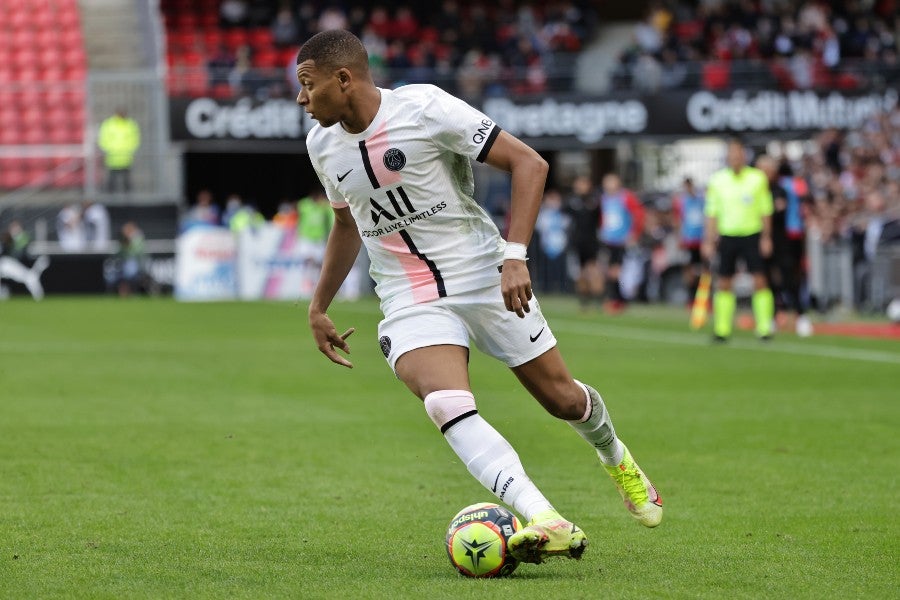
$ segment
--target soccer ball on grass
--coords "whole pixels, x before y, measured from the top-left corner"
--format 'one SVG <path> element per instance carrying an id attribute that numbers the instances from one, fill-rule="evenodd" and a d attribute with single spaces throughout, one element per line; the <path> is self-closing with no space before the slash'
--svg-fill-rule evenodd
<path id="1" fill-rule="evenodd" d="M 507 543 L 510 537 L 522 527 L 518 519 L 511 511 L 493 503 L 479 503 L 465 507 L 454 516 L 449 525 L 446 537 L 446 548 L 451 563 L 463 576 L 481 578 L 508 576 L 518 567 L 518 561 L 507 552 Z"/>

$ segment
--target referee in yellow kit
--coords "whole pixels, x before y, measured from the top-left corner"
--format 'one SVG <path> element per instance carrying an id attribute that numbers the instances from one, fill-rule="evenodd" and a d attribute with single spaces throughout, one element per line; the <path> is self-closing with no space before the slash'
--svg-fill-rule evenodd
<path id="1" fill-rule="evenodd" d="M 732 286 L 737 260 L 742 258 L 753 277 L 754 289 L 752 304 L 757 336 L 762 340 L 771 339 L 774 310 L 774 299 L 764 274 L 764 259 L 772 253 L 771 218 L 773 211 L 773 200 L 766 175 L 759 169 L 747 165 L 745 149 L 740 140 L 733 139 L 728 142 L 726 167 L 714 173 L 707 186 L 705 212 L 707 218 L 704 239 L 701 249 L 704 259 L 710 260 L 718 244 L 718 276 L 713 300 L 714 322 L 714 341 L 725 342 L 732 332 L 736 301 Z"/>

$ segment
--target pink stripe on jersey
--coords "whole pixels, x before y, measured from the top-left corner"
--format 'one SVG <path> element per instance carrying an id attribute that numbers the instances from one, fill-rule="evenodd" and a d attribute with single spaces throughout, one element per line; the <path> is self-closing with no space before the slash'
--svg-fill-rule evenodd
<path id="1" fill-rule="evenodd" d="M 387 121 L 385 121 L 378 128 L 365 142 L 372 170 L 378 182 L 382 186 L 387 186 L 401 182 L 401 177 L 399 172 L 389 170 L 384 164 L 384 155 L 391 146 L 387 134 Z"/>
<path id="2" fill-rule="evenodd" d="M 404 271 L 412 293 L 414 303 L 421 303 L 431 301 L 439 298 L 437 283 L 434 275 L 427 264 L 421 259 L 411 253 L 410 249 L 399 233 L 395 233 L 378 237 L 380 244 L 396 258 Z"/>

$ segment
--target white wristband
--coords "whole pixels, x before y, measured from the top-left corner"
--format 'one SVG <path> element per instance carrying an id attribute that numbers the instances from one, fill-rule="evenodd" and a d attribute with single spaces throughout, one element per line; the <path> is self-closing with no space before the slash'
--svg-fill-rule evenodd
<path id="1" fill-rule="evenodd" d="M 519 243 L 507 242 L 504 253 L 504 260 L 516 260 L 527 261 L 527 247 L 523 244 Z"/>

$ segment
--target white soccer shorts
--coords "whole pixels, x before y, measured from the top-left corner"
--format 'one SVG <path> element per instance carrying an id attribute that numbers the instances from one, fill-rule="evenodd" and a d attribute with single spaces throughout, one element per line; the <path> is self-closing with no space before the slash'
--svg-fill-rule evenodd
<path id="1" fill-rule="evenodd" d="M 392 370 L 401 355 L 415 349 L 437 345 L 456 345 L 470 348 L 470 339 L 478 349 L 512 367 L 519 366 L 539 356 L 556 345 L 557 341 L 543 315 L 535 296 L 529 303 L 530 310 L 523 319 L 505 308 L 499 285 L 401 308 L 388 314 L 378 326 L 379 344 Z"/>

